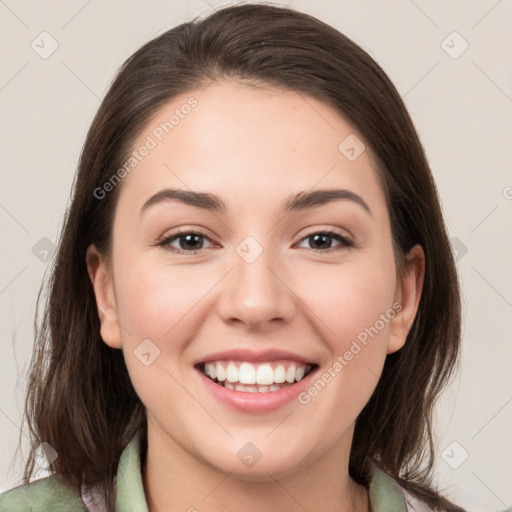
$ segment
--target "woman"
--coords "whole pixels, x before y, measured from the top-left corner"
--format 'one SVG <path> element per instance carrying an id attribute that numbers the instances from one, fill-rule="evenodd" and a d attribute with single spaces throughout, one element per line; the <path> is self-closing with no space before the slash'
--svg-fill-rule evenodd
<path id="1" fill-rule="evenodd" d="M 363 50 L 339 32 L 312 17 L 289 9 L 250 4 L 221 9 L 204 20 L 183 24 L 150 41 L 126 61 L 107 94 L 87 135 L 50 285 L 51 291 L 38 333 L 30 377 L 26 411 L 35 449 L 43 442 L 54 475 L 30 484 L 36 456 L 27 461 L 25 484 L 0 496 L 1 510 L 53 510 L 57 503 L 74 510 L 128 511 L 207 510 L 349 510 L 354 511 L 463 510 L 442 497 L 431 484 L 433 458 L 432 409 L 457 362 L 460 339 L 460 301 L 458 280 L 434 182 L 417 134 L 399 94 L 381 68 Z"/>

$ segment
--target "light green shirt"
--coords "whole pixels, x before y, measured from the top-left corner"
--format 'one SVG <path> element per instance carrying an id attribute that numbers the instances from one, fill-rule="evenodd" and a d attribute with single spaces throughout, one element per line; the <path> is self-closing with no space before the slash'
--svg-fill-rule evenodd
<path id="1" fill-rule="evenodd" d="M 0 495 L 0 512 L 102 512 L 106 510 L 102 504 L 101 497 L 92 490 L 88 490 L 84 488 L 81 496 L 63 484 L 58 475 L 52 475 L 25 485 L 19 486 Z M 117 512 L 148 512 L 142 480 L 139 452 L 139 436 L 137 433 L 122 452 L 118 465 L 116 478 L 117 500 Z M 431 510 L 403 490 L 393 478 L 388 475 L 375 465 L 372 465 L 372 475 L 369 490 L 372 512 L 407 512 L 411 510 L 419 512 L 427 512 Z"/>

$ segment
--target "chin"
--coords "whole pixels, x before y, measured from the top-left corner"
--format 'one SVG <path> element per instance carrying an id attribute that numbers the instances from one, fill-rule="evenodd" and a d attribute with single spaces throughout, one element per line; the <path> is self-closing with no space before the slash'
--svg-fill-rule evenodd
<path id="1" fill-rule="evenodd" d="M 220 464 L 218 460 L 215 464 L 211 464 L 216 470 L 229 475 L 233 478 L 244 481 L 263 482 L 267 482 L 286 477 L 294 473 L 302 466 L 297 455 L 284 458 L 277 448 L 273 457 L 266 457 L 262 453 L 259 460 L 243 462 L 244 456 L 239 457 L 236 454 L 234 459 L 231 457 Z"/>

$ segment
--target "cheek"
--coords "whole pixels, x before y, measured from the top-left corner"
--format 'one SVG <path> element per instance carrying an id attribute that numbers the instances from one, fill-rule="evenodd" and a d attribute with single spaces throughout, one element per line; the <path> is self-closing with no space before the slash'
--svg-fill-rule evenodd
<path id="1" fill-rule="evenodd" d="M 150 413 L 155 417 L 176 425 L 188 418 L 188 422 L 193 421 L 196 416 L 199 422 L 205 420 L 200 415 L 200 411 L 188 409 L 187 415 L 181 414 L 182 404 L 190 402 L 190 397 L 181 385 L 184 368 L 183 356 L 188 343 L 197 336 L 202 324 L 199 317 L 201 300 L 215 283 L 215 276 L 197 266 L 184 271 L 182 267 L 167 267 L 135 257 L 131 259 L 126 258 L 115 267 L 118 277 L 116 284 L 118 311 L 119 320 L 122 326 L 123 351 L 126 364 L 133 385 L 138 395 Z"/>
<path id="2" fill-rule="evenodd" d="M 329 339 L 332 346 L 338 352 L 346 350 L 352 339 L 363 338 L 366 331 L 377 323 L 378 330 L 382 332 L 380 338 L 385 338 L 390 316 L 394 314 L 392 307 L 395 294 L 395 280 L 394 263 L 387 267 L 380 262 L 362 261 L 355 261 L 337 266 L 331 266 L 316 272 L 303 273 L 310 276 L 301 283 L 301 294 L 308 306 L 318 317 L 318 323 L 326 339 Z M 381 318 L 388 313 L 383 326 Z"/>
<path id="3" fill-rule="evenodd" d="M 153 264 L 136 259 L 121 263 L 117 267 L 119 279 L 116 283 L 118 310 L 119 319 L 130 333 L 139 337 L 141 336 L 157 340 L 177 340 L 182 339 L 183 326 L 187 324 L 190 330 L 189 315 L 198 304 L 215 282 L 212 275 L 198 266 L 186 268 L 177 266 L 171 268 L 160 264 Z"/>
<path id="4" fill-rule="evenodd" d="M 178 382 L 189 369 L 190 362 L 185 359 L 187 346 L 196 338 L 200 336 L 200 331 L 204 323 L 205 305 L 209 293 L 218 281 L 217 273 L 203 265 L 181 266 L 169 266 L 142 256 L 129 258 L 125 256 L 114 264 L 116 274 L 116 296 L 117 310 L 120 323 L 123 327 L 121 331 L 125 361 L 133 384 L 140 398 L 150 411 L 161 410 L 163 403 L 168 412 L 172 409 L 179 410 L 179 404 L 190 399 Z"/>
<path id="5" fill-rule="evenodd" d="M 314 296 L 317 305 L 316 311 L 321 320 L 316 323 L 316 327 L 322 332 L 316 335 L 322 337 L 330 355 L 323 363 L 316 377 L 309 388 L 298 397 L 298 402 L 313 416 L 320 436 L 324 435 L 327 443 L 332 438 L 321 433 L 325 424 L 332 424 L 333 417 L 337 418 L 336 426 L 331 433 L 335 438 L 354 421 L 370 398 L 377 384 L 385 361 L 389 328 L 397 310 L 393 308 L 394 290 L 394 273 L 383 274 L 381 270 L 368 265 L 356 272 L 355 266 L 349 272 L 347 267 L 335 275 L 331 274 L 329 293 L 320 294 L 318 290 Z"/>

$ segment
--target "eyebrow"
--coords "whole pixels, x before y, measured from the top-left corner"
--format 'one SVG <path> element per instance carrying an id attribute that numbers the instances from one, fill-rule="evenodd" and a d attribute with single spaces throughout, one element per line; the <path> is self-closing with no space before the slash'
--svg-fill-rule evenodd
<path id="1" fill-rule="evenodd" d="M 321 189 L 308 192 L 304 191 L 291 195 L 282 205 L 283 212 L 302 211 L 310 208 L 317 207 L 330 203 L 337 200 L 346 200 L 351 201 L 359 205 L 372 217 L 371 209 L 361 196 L 347 189 Z M 220 214 L 225 214 L 227 210 L 226 203 L 220 198 L 214 194 L 174 188 L 166 188 L 152 195 L 144 204 L 141 209 L 141 214 L 150 207 L 163 202 L 170 201 L 177 201 L 195 207 Z"/>

